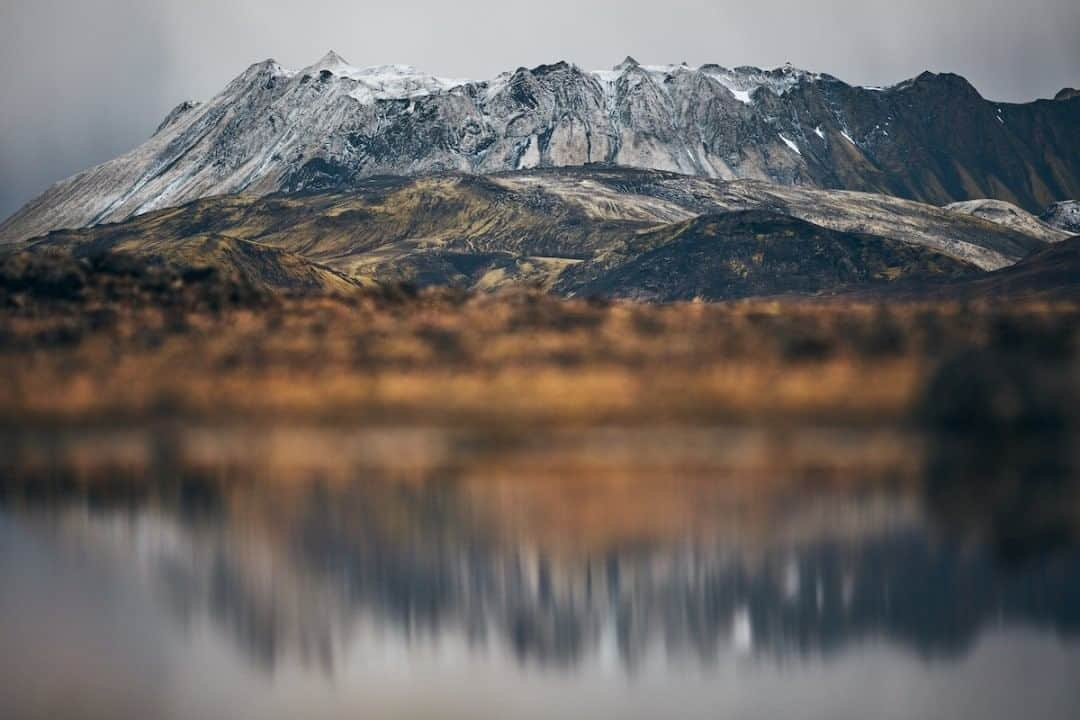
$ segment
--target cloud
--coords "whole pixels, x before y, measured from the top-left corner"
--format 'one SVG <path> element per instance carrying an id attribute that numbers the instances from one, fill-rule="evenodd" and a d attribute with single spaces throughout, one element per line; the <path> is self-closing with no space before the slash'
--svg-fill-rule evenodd
<path id="1" fill-rule="evenodd" d="M 161 79 L 169 74 L 171 59 L 159 51 L 169 34 L 148 4 L 137 0 L 97 0 L 75 3 L 59 0 L 5 3 L 0 20 L 0 147 L 0 215 L 6 215 L 45 186 L 88 165 L 126 151 L 143 138 L 166 97 L 174 92 Z"/>

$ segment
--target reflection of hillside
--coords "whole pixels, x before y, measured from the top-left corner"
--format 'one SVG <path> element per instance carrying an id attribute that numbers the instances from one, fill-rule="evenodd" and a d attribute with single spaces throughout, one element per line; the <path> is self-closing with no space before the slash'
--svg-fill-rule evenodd
<path id="1" fill-rule="evenodd" d="M 208 616 L 265 668 L 286 654 L 329 668 L 352 634 L 372 625 L 393 627 L 406 639 L 464 636 L 478 644 L 499 643 L 523 660 L 561 664 L 593 661 L 614 651 L 631 668 L 656 651 L 709 663 L 729 651 L 776 658 L 838 651 L 851 644 L 880 637 L 929 656 L 962 653 L 989 624 L 1023 624 L 1070 633 L 1080 627 L 1080 554 L 1069 542 L 1053 545 L 1062 553 L 1004 569 L 992 538 L 965 529 L 991 524 L 1000 532 L 1010 507 L 1023 509 L 1023 518 L 1062 517 L 1074 475 L 1057 475 L 1051 484 L 1060 492 L 1031 494 L 1023 489 L 1048 487 L 1035 470 L 998 461 L 996 472 L 978 471 L 978 493 L 955 467 L 944 474 L 958 483 L 947 495 L 975 497 L 958 516 L 954 503 L 940 502 L 942 445 L 933 443 L 927 494 L 936 526 L 951 532 L 928 532 L 915 503 L 919 497 L 904 441 L 787 438 L 782 442 L 743 435 L 725 451 L 723 437 L 665 438 L 666 455 L 642 440 L 631 449 L 612 441 L 605 453 L 568 449 L 550 455 L 527 447 L 508 453 L 451 452 L 432 438 L 411 445 L 374 437 L 344 468 L 332 460 L 318 468 L 272 463 L 257 469 L 207 459 L 184 443 L 160 437 L 149 452 L 126 450 L 105 466 L 91 462 L 43 469 L 27 462 L 3 484 L 9 507 L 54 508 L 61 530 L 138 566 L 180 620 L 190 624 Z M 73 501 L 107 513 L 66 512 Z M 393 468 L 372 461 L 383 450 Z M 296 457 L 322 457 L 308 447 Z"/>
<path id="2" fill-rule="evenodd" d="M 464 538 L 456 550 L 437 541 L 384 545 L 377 539 L 322 532 L 315 517 L 301 549 L 310 565 L 321 563 L 327 579 L 348 577 L 351 600 L 407 627 L 480 626 L 486 621 L 524 658 L 564 662 L 588 656 L 612 629 L 623 660 L 632 666 L 656 646 L 706 661 L 730 647 L 777 656 L 838 649 L 850 642 L 878 635 L 928 654 L 961 652 L 986 622 L 1013 622 L 1063 628 L 1074 626 L 1080 614 L 1080 580 L 1073 562 L 1069 572 L 1041 569 L 1001 578 L 987 557 L 931 545 L 916 528 L 844 541 L 827 540 L 765 551 L 749 563 L 738 546 L 699 545 L 617 550 L 562 566 L 543 553 L 506 555 Z"/>
<path id="3" fill-rule="evenodd" d="M 929 445 L 924 482 L 926 503 L 941 527 L 953 537 L 988 545 L 999 560 L 1012 564 L 1037 559 L 1060 548 L 1072 547 L 1080 543 L 1080 448 L 1071 432 L 1057 428 L 1042 428 L 1039 432 L 978 434 L 967 432 L 946 433 L 933 438 Z"/>

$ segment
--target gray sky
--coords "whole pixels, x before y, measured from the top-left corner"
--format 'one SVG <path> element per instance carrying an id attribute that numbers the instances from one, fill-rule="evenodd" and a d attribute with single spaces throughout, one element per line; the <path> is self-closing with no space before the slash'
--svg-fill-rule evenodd
<path id="1" fill-rule="evenodd" d="M 961 73 L 990 99 L 1019 101 L 1051 96 L 1062 87 L 1080 85 L 1080 6 L 1078 0 L 615 0 L 395 0 L 375 3 L 362 0 L 0 0 L 0 217 L 5 217 L 53 182 L 139 145 L 178 101 L 209 98 L 251 63 L 272 57 L 290 68 L 311 64 L 332 47 L 355 65 L 406 63 L 440 75 L 486 79 L 504 70 L 567 59 L 589 69 L 608 68 L 631 54 L 641 62 L 775 66 L 787 61 L 858 84 L 891 84 L 927 69 Z"/>

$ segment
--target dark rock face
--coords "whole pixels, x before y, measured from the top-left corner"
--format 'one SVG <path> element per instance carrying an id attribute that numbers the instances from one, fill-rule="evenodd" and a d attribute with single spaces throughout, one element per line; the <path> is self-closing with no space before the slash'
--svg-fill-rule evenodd
<path id="1" fill-rule="evenodd" d="M 0 295 L 12 299 L 26 298 L 44 306 L 51 302 L 77 302 L 85 306 L 120 301 L 160 307 L 223 307 L 231 305 L 257 306 L 267 302 L 270 296 L 238 274 L 229 275 L 216 266 L 186 267 L 164 262 L 160 259 L 126 253 L 96 252 L 83 256 L 59 252 L 22 252 L 0 259 Z"/>
<path id="2" fill-rule="evenodd" d="M 965 277 L 958 280 L 941 277 L 920 279 L 914 275 L 900 279 L 891 285 L 861 290 L 854 294 L 892 299 L 949 300 L 979 301 L 1009 299 L 1065 300 L 1074 302 L 1080 299 L 1080 237 L 1073 237 L 1035 251 L 1015 264 L 989 273 Z"/>
<path id="3" fill-rule="evenodd" d="M 181 302 L 186 288 L 195 285 L 202 292 L 216 297 L 233 298 L 265 297 L 274 292 L 290 293 L 347 291 L 355 288 L 354 283 L 338 273 L 291 253 L 219 235 L 196 235 L 172 238 L 160 243 L 130 241 L 121 235 L 74 239 L 59 237 L 53 242 L 38 243 L 18 252 L 0 254 L 0 291 L 6 296 L 26 295 L 33 298 L 78 301 L 103 293 L 110 297 L 131 296 L 152 304 L 169 305 Z"/>
<path id="4" fill-rule="evenodd" d="M 1075 299 L 1080 298 L 1080 237 L 1075 237 L 1034 252 L 1013 266 L 1002 269 L 968 283 L 968 289 L 973 296 L 1034 296 L 1057 297 Z"/>
<path id="5" fill-rule="evenodd" d="M 884 284 L 897 277 L 959 278 L 976 274 L 975 269 L 953 259 L 903 243 L 874 236 L 831 231 L 790 217 L 765 211 L 748 211 L 701 217 L 675 227 L 667 227 L 635 239 L 624 256 L 610 263 L 595 263 L 567 273 L 557 286 L 579 294 L 627 297 L 642 300 L 716 300 L 787 294 L 812 294 L 849 287 Z"/>
<path id="6" fill-rule="evenodd" d="M 1062 231 L 1075 235 L 1080 235 L 1080 201 L 1073 200 L 1053 204 L 1044 211 L 1040 218 L 1045 223 Z"/>
<path id="7" fill-rule="evenodd" d="M 1032 212 L 1080 194 L 1080 100 L 1067 92 L 1055 100 L 1010 105 L 986 101 L 961 76 L 928 73 L 890 88 L 856 88 L 832 77 L 785 67 L 769 71 L 752 68 L 643 66 L 629 59 L 610 72 L 587 72 L 563 62 L 505 73 L 487 82 L 446 81 L 406 67 L 352 68 L 333 55 L 305 70 L 291 73 L 271 61 L 252 66 L 209 103 L 180 105 L 147 143 L 126 155 L 57 185 L 0 226 L 0 242 L 22 240 L 55 229 L 112 221 L 214 195 L 242 192 L 258 194 L 352 188 L 372 176 L 448 172 L 484 173 L 604 163 L 722 179 L 749 178 L 783 184 L 880 192 L 936 204 L 989 197 L 1011 202 Z"/>

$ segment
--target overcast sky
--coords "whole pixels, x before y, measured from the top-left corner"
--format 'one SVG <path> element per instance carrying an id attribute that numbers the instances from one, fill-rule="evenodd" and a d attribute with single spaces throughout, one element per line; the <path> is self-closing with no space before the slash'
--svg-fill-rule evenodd
<path id="1" fill-rule="evenodd" d="M 394 0 L 385 3 L 360 0 L 0 0 L 0 217 L 5 217 L 53 182 L 130 149 L 146 138 L 169 110 L 184 99 L 208 99 L 251 63 L 271 57 L 291 68 L 311 64 L 332 47 L 355 65 L 405 63 L 440 75 L 486 79 L 504 70 L 567 59 L 589 69 L 609 68 L 631 54 L 641 62 L 776 66 L 787 61 L 858 84 L 892 84 L 926 69 L 963 73 L 989 99 L 1018 101 L 1051 96 L 1064 86 L 1080 86 L 1080 0 L 645 0 Z"/>

